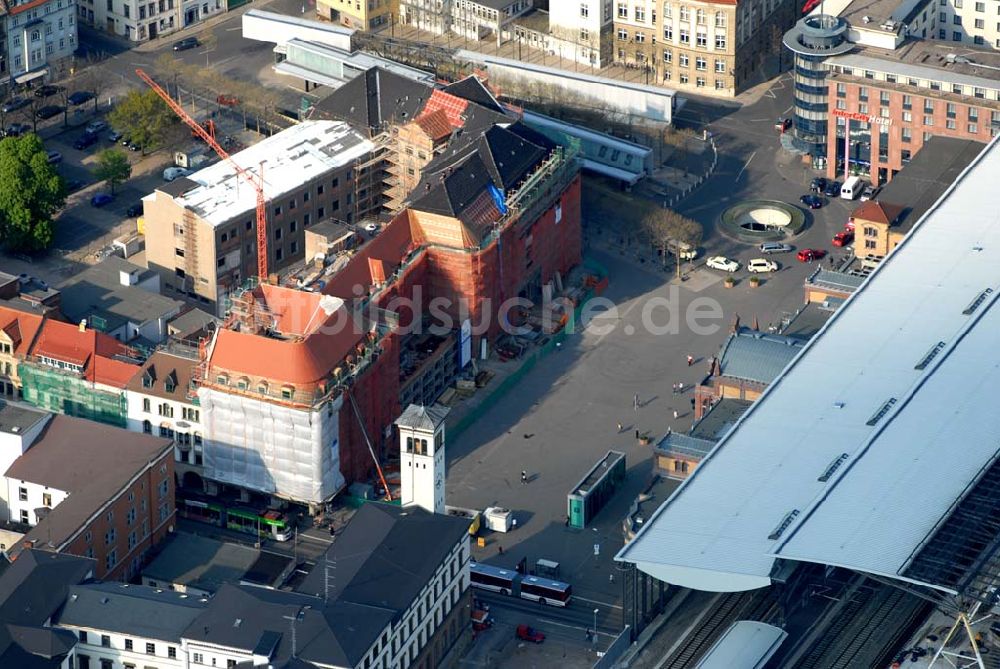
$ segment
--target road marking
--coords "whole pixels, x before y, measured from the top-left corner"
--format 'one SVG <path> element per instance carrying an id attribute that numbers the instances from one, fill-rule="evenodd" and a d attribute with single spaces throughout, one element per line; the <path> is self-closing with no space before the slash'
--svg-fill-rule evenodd
<path id="1" fill-rule="evenodd" d="M 611 608 L 622 609 L 623 607 L 619 605 L 604 602 L 595 600 L 588 599 L 575 594 L 572 598 L 591 603 Z"/>
<path id="2" fill-rule="evenodd" d="M 755 150 L 750 156 L 746 162 L 741 168 L 741 169 L 733 181 L 738 181 L 746 169 L 752 161 L 756 154 Z"/>
<path id="3" fill-rule="evenodd" d="M 758 119 L 750 119 L 749 122 L 764 122 L 769 121 L 772 119 L 766 118 L 760 118 Z"/>
<path id="4" fill-rule="evenodd" d="M 236 26 L 238 27 L 228 28 L 227 27 L 226 31 L 240 31 L 242 30 L 242 26 Z"/>
<path id="5" fill-rule="evenodd" d="M 322 543 L 331 544 L 333 543 L 333 540 L 301 533 L 297 535 L 299 539 L 306 539 Z"/>
<path id="6" fill-rule="evenodd" d="M 542 618 L 538 618 L 539 622 L 541 623 L 559 626 L 561 627 L 585 631 L 591 630 L 591 628 L 568 624 Z M 614 639 L 615 635 L 605 633 L 598 630 L 597 633 Z"/>
<path id="7" fill-rule="evenodd" d="M 793 106 L 791 105 L 782 113 L 786 113 L 786 114 L 793 109 Z"/>
<path id="8" fill-rule="evenodd" d="M 212 47 L 212 48 L 204 50 L 200 52 L 199 51 L 199 55 L 203 55 L 217 51 L 215 47 Z"/>

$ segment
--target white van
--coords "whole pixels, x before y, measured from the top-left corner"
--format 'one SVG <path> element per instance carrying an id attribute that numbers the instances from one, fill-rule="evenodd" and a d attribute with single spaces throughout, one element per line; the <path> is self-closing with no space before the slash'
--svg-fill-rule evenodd
<path id="1" fill-rule="evenodd" d="M 852 200 L 856 199 L 861 195 L 867 183 L 858 176 L 851 176 L 846 180 L 841 189 L 840 198 Z"/>

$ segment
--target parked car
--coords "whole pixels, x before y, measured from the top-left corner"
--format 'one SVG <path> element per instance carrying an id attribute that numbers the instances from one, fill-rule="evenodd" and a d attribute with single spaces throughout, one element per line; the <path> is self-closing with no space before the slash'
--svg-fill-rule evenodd
<path id="1" fill-rule="evenodd" d="M 522 624 L 517 626 L 516 631 L 516 635 L 519 639 L 535 643 L 542 643 L 545 639 L 545 635 L 537 630 L 527 625 Z"/>
<path id="2" fill-rule="evenodd" d="M 740 266 L 738 262 L 727 258 L 723 256 L 714 256 L 706 259 L 706 266 L 710 268 L 728 272 L 736 272 Z"/>
<path id="3" fill-rule="evenodd" d="M 18 96 L 11 97 L 3 106 L 1 110 L 5 113 L 10 113 L 23 108 L 31 104 L 30 99 Z"/>
<path id="4" fill-rule="evenodd" d="M 143 205 L 141 201 L 139 201 L 129 207 L 126 212 L 127 217 L 131 218 L 141 216 L 143 213 Z"/>
<path id="5" fill-rule="evenodd" d="M 93 99 L 94 98 L 94 94 L 88 91 L 77 91 L 70 95 L 67 100 L 71 106 L 79 106 Z"/>
<path id="6" fill-rule="evenodd" d="M 108 141 L 113 143 L 117 143 L 123 138 L 123 134 L 119 132 L 112 129 L 108 135 Z"/>
<path id="7" fill-rule="evenodd" d="M 839 197 L 841 190 L 841 184 L 836 181 L 829 181 L 824 189 L 823 194 L 829 197 Z"/>
<path id="8" fill-rule="evenodd" d="M 230 107 L 238 105 L 240 101 L 237 97 L 230 95 L 225 94 L 221 94 L 217 96 L 217 104 L 224 106 Z"/>
<path id="9" fill-rule="evenodd" d="M 810 209 L 818 209 L 822 207 L 824 203 L 823 198 L 815 194 L 807 194 L 800 197 L 800 202 Z"/>
<path id="10" fill-rule="evenodd" d="M 32 130 L 32 126 L 24 123 L 11 123 L 4 132 L 4 136 L 11 137 L 17 137 Z"/>
<path id="11" fill-rule="evenodd" d="M 828 182 L 826 178 L 822 177 L 816 177 L 811 180 L 810 186 L 810 191 L 816 193 L 822 193 L 826 187 Z"/>
<path id="12" fill-rule="evenodd" d="M 860 199 L 862 201 L 868 201 L 872 199 L 877 195 L 881 188 L 876 188 L 869 184 L 864 189 L 861 194 Z"/>
<path id="13" fill-rule="evenodd" d="M 797 259 L 801 262 L 809 262 L 821 259 L 826 255 L 826 251 L 821 249 L 802 249 L 797 254 Z"/>
<path id="14" fill-rule="evenodd" d="M 128 148 L 131 151 L 139 151 L 141 148 L 139 144 L 135 142 L 128 136 L 123 136 L 121 139 L 121 146 Z"/>
<path id="15" fill-rule="evenodd" d="M 79 190 L 85 186 L 85 183 L 81 180 L 77 179 L 73 179 L 65 182 L 66 192 L 71 193 Z"/>
<path id="16" fill-rule="evenodd" d="M 854 238 L 854 233 L 848 230 L 844 230 L 835 234 L 832 240 L 833 245 L 840 247 L 847 246 L 853 242 Z"/>
<path id="17" fill-rule="evenodd" d="M 99 119 L 91 122 L 85 129 L 86 132 L 94 134 L 97 134 L 104 130 L 108 128 L 108 124 L 104 121 Z"/>
<path id="18" fill-rule="evenodd" d="M 758 249 L 761 253 L 768 254 L 789 252 L 793 249 L 791 246 L 785 243 L 773 242 L 764 242 L 759 245 Z"/>
<path id="19" fill-rule="evenodd" d="M 64 112 L 65 108 L 58 105 L 47 105 L 42 107 L 36 112 L 36 116 L 40 119 L 44 120 L 47 119 L 52 118 Z"/>
<path id="20" fill-rule="evenodd" d="M 98 193 L 91 197 L 90 202 L 91 206 L 99 208 L 104 206 L 108 204 L 114 200 L 113 196 L 107 193 Z"/>
<path id="21" fill-rule="evenodd" d="M 85 132 L 74 142 L 73 147 L 78 150 L 85 150 L 96 143 L 98 141 L 98 137 L 96 134 Z"/>
<path id="22" fill-rule="evenodd" d="M 55 85 L 43 85 L 33 91 L 36 98 L 42 98 L 49 97 L 63 90 L 62 87 Z"/>
<path id="23" fill-rule="evenodd" d="M 791 118 L 779 117 L 776 121 L 774 126 L 776 130 L 783 132 L 791 128 L 792 122 Z"/>
<path id="24" fill-rule="evenodd" d="M 187 176 L 191 174 L 189 170 L 179 167 L 168 167 L 163 172 L 163 179 L 169 183 L 178 178 Z"/>
<path id="25" fill-rule="evenodd" d="M 766 273 L 778 271 L 778 264 L 774 261 L 761 258 L 751 259 L 747 264 L 747 270 L 752 273 Z"/>
<path id="26" fill-rule="evenodd" d="M 56 164 L 62 162 L 63 158 L 62 154 L 57 151 L 51 150 L 47 152 L 47 162 L 50 164 Z"/>
<path id="27" fill-rule="evenodd" d="M 187 37 L 173 44 L 173 51 L 181 51 L 191 49 L 199 46 L 199 42 L 197 38 L 193 37 Z"/>

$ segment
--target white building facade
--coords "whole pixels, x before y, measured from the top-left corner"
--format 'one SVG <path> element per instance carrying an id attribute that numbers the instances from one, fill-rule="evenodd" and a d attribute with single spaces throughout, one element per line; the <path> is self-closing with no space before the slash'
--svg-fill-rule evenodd
<path id="1" fill-rule="evenodd" d="M 3 27 L 3 44 L 0 50 L 6 62 L 0 62 L 0 76 L 16 84 L 24 84 L 42 79 L 57 79 L 68 73 L 73 54 L 77 48 L 76 0 L 48 0 L 40 4 L 36 2 L 19 2 L 8 5 L 6 15 L 0 18 L 0 23 Z"/>
<path id="2" fill-rule="evenodd" d="M 432 513 L 445 513 L 445 418 L 449 409 L 439 405 L 429 407 L 410 405 L 395 423 L 399 432 L 400 444 L 401 506 L 417 505 Z"/>
<path id="3" fill-rule="evenodd" d="M 559 39 L 580 46 L 567 52 L 568 57 L 596 67 L 603 67 L 612 61 L 612 32 L 613 20 L 611 0 L 579 0 L 579 2 L 549 2 L 549 29 L 552 36 Z"/>
<path id="4" fill-rule="evenodd" d="M 8 502 L 9 520 L 35 526 L 46 511 L 54 508 L 69 496 L 68 492 L 33 482 L 13 479 L 4 477 L 4 480 Z"/>

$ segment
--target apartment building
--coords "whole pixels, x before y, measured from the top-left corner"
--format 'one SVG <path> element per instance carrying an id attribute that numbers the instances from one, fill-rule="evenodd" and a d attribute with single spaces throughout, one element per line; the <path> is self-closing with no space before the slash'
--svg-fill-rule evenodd
<path id="1" fill-rule="evenodd" d="M 84 321 L 78 326 L 46 316 L 42 318 L 0 305 L 0 323 L 7 322 L 0 340 L 0 361 L 12 365 L 12 373 L 5 377 L 24 401 L 45 410 L 81 417 L 123 427 L 125 423 L 124 387 L 139 367 L 133 351 L 112 337 L 88 327 Z M 1 353 L 9 347 L 12 353 Z"/>
<path id="2" fill-rule="evenodd" d="M 399 0 L 316 0 L 316 12 L 319 17 L 344 26 L 364 31 L 369 30 L 374 31 L 390 25 L 399 15 Z"/>
<path id="3" fill-rule="evenodd" d="M 602 68 L 613 60 L 613 16 L 612 12 L 613 0 L 580 0 L 580 2 L 549 2 L 548 31 L 555 38 L 580 46 L 580 61 Z"/>
<path id="4" fill-rule="evenodd" d="M 494 41 L 497 45 L 502 43 L 504 33 L 508 31 L 516 18 L 530 11 L 533 6 L 531 0 L 452 0 L 450 26 L 452 32 L 468 39 L 477 41 L 484 40 Z"/>
<path id="5" fill-rule="evenodd" d="M 127 579 L 138 574 L 150 549 L 160 542 L 173 527 L 174 514 L 173 455 L 171 441 L 67 416 L 56 415 L 51 417 L 29 444 L 21 444 L 22 453 L 5 472 L 3 482 L 10 520 L 34 526 L 13 552 L 37 545 L 58 552 L 96 559 L 95 575 L 106 580 Z"/>
<path id="6" fill-rule="evenodd" d="M 756 80 L 755 74 L 768 57 L 780 54 L 782 34 L 796 21 L 796 3 L 792 0 L 701 1 L 661 2 L 653 0 L 615 0 L 613 24 L 615 62 L 647 70 L 650 82 L 706 95 L 734 97 Z"/>
<path id="7" fill-rule="evenodd" d="M 215 315 L 224 316 L 226 296 L 257 274 L 256 195 L 254 189 L 224 161 L 166 184 L 143 198 L 147 257 L 149 267 L 160 274 L 163 294 L 206 305 Z M 380 169 L 359 164 L 373 151 L 375 145 L 343 122 L 308 121 L 289 128 L 235 155 L 235 160 L 257 174 L 263 169 L 268 213 L 268 269 L 273 272 L 304 258 L 304 229 L 327 217 L 351 223 L 381 209 L 382 191 Z"/>
<path id="8" fill-rule="evenodd" d="M 69 631 L 77 637 L 76 651 L 78 666 L 93 669 L 155 667 L 159 669 L 187 669 L 190 665 L 181 645 L 181 635 L 208 606 L 208 598 L 147 586 L 113 582 L 98 582 L 70 586 L 64 606 L 52 622 L 57 629 Z"/>
<path id="9" fill-rule="evenodd" d="M 44 318 L 37 314 L 0 306 L 0 397 L 20 399 L 22 383 L 18 374 L 19 362 L 26 357 Z"/>
<path id="10" fill-rule="evenodd" d="M 201 422 L 201 409 L 192 382 L 193 369 L 198 365 L 198 350 L 176 345 L 153 353 L 126 386 L 127 416 L 127 430 L 173 439 L 175 468 L 181 486 L 194 490 L 203 489 L 203 442 L 204 428 Z"/>
<path id="11" fill-rule="evenodd" d="M 0 77 L 19 85 L 46 78 L 57 79 L 67 75 L 77 46 L 77 2 L 73 0 L 15 0 L 2 3 L 3 14 L 0 18 Z"/>

